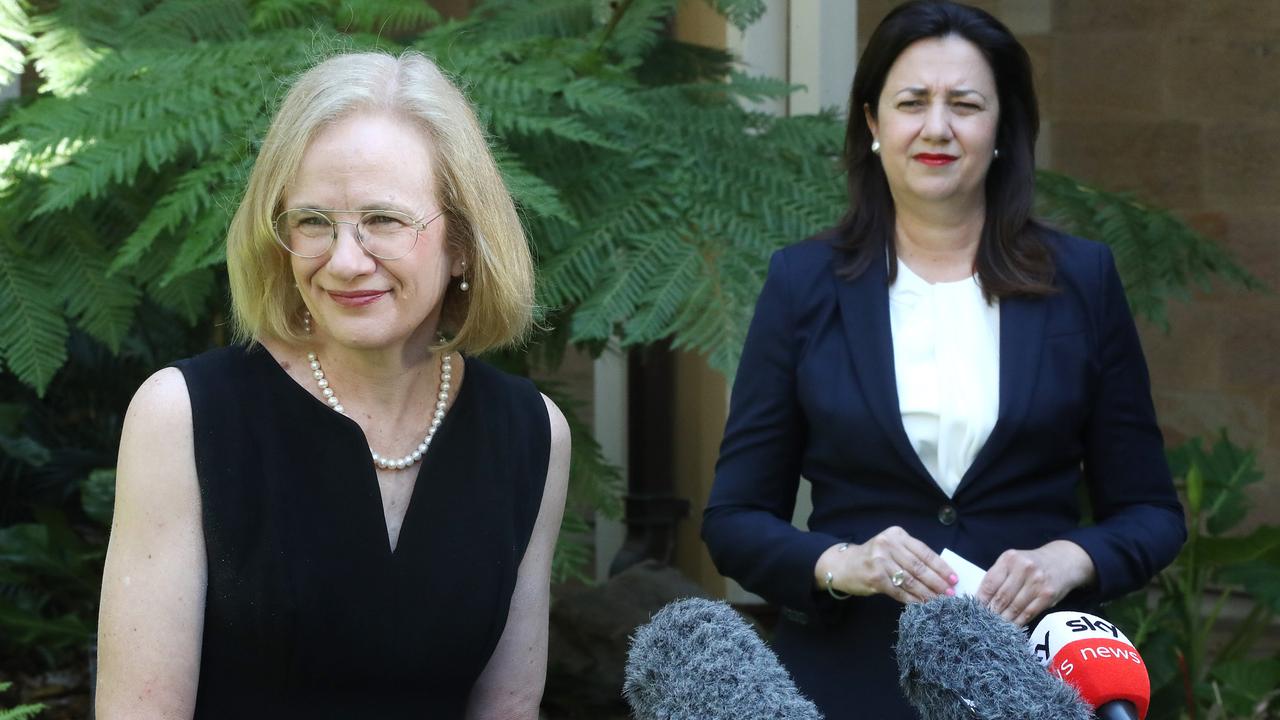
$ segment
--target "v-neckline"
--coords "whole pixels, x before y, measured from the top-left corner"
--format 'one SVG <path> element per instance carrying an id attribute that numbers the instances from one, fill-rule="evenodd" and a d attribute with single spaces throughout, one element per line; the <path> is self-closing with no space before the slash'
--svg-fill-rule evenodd
<path id="1" fill-rule="evenodd" d="M 889 306 L 890 298 L 886 264 L 872 263 L 862 275 L 849 281 L 832 274 L 847 347 L 856 373 L 873 416 L 887 434 L 891 444 L 919 481 L 946 497 L 911 444 L 902 421 L 898 395 Z M 1028 410 L 1039 371 L 1046 303 L 1042 298 L 1012 296 L 1001 300 L 999 307 L 998 391 L 999 395 L 996 422 L 990 434 L 962 476 L 951 498 L 959 497 L 969 484 L 987 468 L 1012 439 Z"/>
<path id="2" fill-rule="evenodd" d="M 383 505 L 382 488 L 373 462 L 363 463 L 365 483 L 371 482 L 377 504 L 376 515 L 380 520 L 379 526 L 382 543 L 383 557 L 394 561 L 399 555 L 418 493 L 428 462 L 434 463 L 439 451 L 433 452 L 429 449 L 417 464 L 416 473 L 399 529 L 395 546 L 391 545 L 388 520 Z M 264 356 L 264 362 L 287 382 L 294 394 L 301 393 L 322 416 L 332 418 L 354 430 L 359 439 L 360 446 L 368 453 L 370 446 L 362 427 L 353 419 L 336 411 L 314 395 L 283 367 L 269 349 L 257 342 L 250 350 Z M 437 449 L 444 436 L 451 434 L 449 430 L 456 423 L 451 421 L 462 407 L 463 400 L 471 394 L 465 390 L 472 384 L 466 381 L 476 364 L 470 358 L 463 358 L 464 368 L 460 381 L 455 382 L 454 398 L 434 436 L 432 447 Z"/>

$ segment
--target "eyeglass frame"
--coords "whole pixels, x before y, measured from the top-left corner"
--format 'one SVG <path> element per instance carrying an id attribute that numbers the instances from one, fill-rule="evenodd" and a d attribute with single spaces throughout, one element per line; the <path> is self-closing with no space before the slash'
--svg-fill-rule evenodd
<path id="1" fill-rule="evenodd" d="M 363 251 L 373 257 L 382 260 L 392 261 L 404 258 L 415 249 L 421 232 L 446 212 L 443 208 L 425 220 L 415 219 L 410 215 L 401 211 L 387 208 L 381 209 L 353 210 L 330 209 L 299 207 L 285 209 L 275 217 L 272 223 L 272 234 L 280 246 L 293 256 L 303 259 L 314 259 L 322 257 L 330 253 L 336 245 L 338 236 L 338 226 L 342 224 L 352 225 L 357 242 Z M 376 254 L 367 246 L 359 229 L 359 223 L 370 214 L 391 213 L 412 219 L 411 225 L 415 231 L 415 239 L 406 252 L 399 256 L 389 257 Z M 279 233 L 279 220 L 289 212 L 304 211 L 320 214 L 331 224 L 331 238 L 329 244 L 324 251 L 315 255 L 303 255 L 292 250 Z M 329 216 L 332 213 L 360 213 L 360 219 L 354 222 L 337 220 Z"/>

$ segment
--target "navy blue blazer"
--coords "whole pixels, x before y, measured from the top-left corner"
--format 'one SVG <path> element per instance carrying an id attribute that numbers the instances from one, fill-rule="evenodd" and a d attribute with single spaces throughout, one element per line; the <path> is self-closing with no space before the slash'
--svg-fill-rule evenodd
<path id="1" fill-rule="evenodd" d="M 902 423 L 896 387 L 885 263 L 874 262 L 854 281 L 836 277 L 835 235 L 821 236 L 775 252 L 745 343 L 734 386 L 713 489 L 703 517 L 702 536 L 719 571 L 784 609 L 774 640 L 780 658 L 829 719 L 914 717 L 899 695 L 891 644 L 901 606 L 883 595 L 837 602 L 814 590 L 814 568 L 821 553 L 839 541 L 862 542 L 895 524 L 939 552 L 945 547 L 986 568 L 1006 549 L 1034 549 L 1056 538 L 1074 541 L 1090 555 L 1097 572 L 1096 585 L 1068 597 L 1074 605 L 1111 599 L 1140 588 L 1175 557 L 1186 537 L 1183 513 L 1173 487 L 1153 409 L 1146 363 L 1110 250 L 1105 245 L 1055 233 L 1047 238 L 1055 260 L 1057 293 L 1043 298 L 1006 298 L 1000 302 L 999 411 L 996 426 L 950 499 L 937 486 L 910 444 Z M 813 505 L 806 532 L 790 525 L 800 475 L 811 481 Z M 1091 501 L 1093 523 L 1082 526 L 1081 481 Z"/>

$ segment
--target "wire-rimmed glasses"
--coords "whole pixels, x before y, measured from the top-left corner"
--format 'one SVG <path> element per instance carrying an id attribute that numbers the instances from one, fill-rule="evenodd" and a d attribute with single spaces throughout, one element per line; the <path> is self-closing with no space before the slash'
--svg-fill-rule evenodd
<path id="1" fill-rule="evenodd" d="M 443 213 L 443 209 L 423 221 L 398 211 L 384 209 L 359 211 L 307 208 L 292 208 L 279 214 L 273 224 L 274 236 L 283 248 L 295 256 L 308 259 L 318 258 L 329 253 L 336 243 L 338 224 L 354 225 L 357 241 L 368 254 L 383 260 L 396 260 L 404 257 L 414 250 L 420 232 Z M 356 222 L 334 220 L 331 215 L 338 213 L 361 213 Z"/>

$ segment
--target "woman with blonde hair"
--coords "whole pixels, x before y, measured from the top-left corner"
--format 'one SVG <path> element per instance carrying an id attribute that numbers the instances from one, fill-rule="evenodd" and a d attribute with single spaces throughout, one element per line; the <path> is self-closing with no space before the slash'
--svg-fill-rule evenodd
<path id="1" fill-rule="evenodd" d="M 228 234 L 227 256 L 237 343 L 156 372 L 138 391 L 126 416 L 119 459 L 116 506 L 102 589 L 97 700 L 98 718 L 197 717 L 536 717 L 545 676 L 550 562 L 564 506 L 570 437 L 562 414 L 526 380 L 504 374 L 472 355 L 520 341 L 531 323 L 533 277 L 531 256 L 515 210 L 469 104 L 438 68 L 423 56 L 364 53 L 333 56 L 297 78 L 275 116 Z"/>

